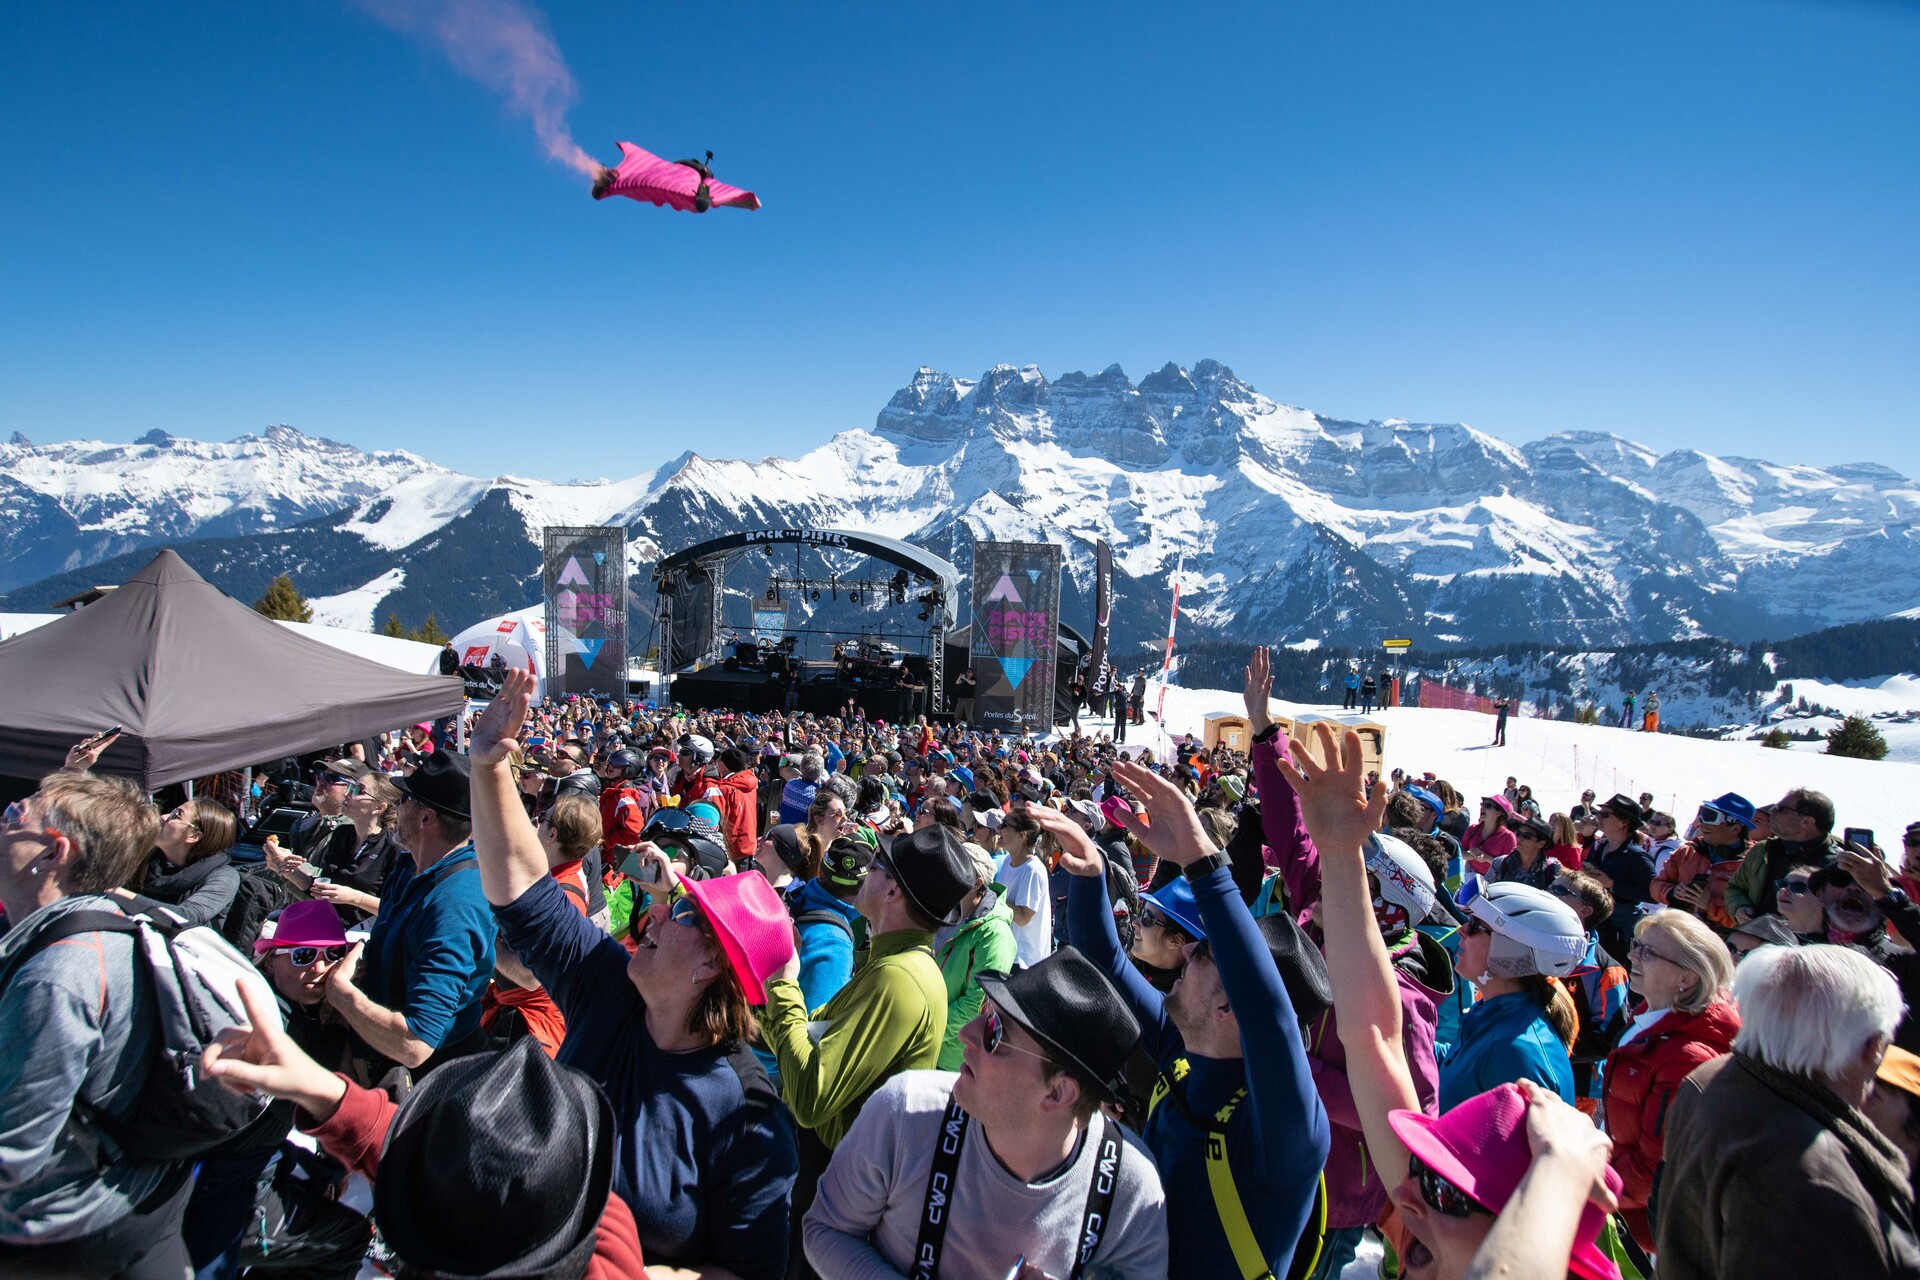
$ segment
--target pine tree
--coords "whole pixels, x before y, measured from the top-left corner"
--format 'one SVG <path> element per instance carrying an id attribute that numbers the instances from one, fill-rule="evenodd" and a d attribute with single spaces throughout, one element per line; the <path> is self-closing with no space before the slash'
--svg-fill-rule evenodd
<path id="1" fill-rule="evenodd" d="M 410 633 L 395 614 L 390 613 L 382 629 L 381 634 L 389 637 L 400 638 L 408 638 Z"/>
<path id="2" fill-rule="evenodd" d="M 306 623 L 312 621 L 313 615 L 312 609 L 306 598 L 298 591 L 289 575 L 284 573 L 275 577 L 264 595 L 253 606 L 256 611 L 271 619 Z"/>
<path id="3" fill-rule="evenodd" d="M 448 641 L 451 637 L 441 629 L 433 612 L 429 612 L 421 627 L 414 633 L 413 638 L 425 643 L 441 645 Z"/>
<path id="4" fill-rule="evenodd" d="M 1826 754 L 1872 760 L 1881 760 L 1888 754 L 1888 746 L 1882 733 L 1865 717 L 1855 715 L 1847 717 L 1826 735 L 1827 745 Z"/>
<path id="5" fill-rule="evenodd" d="M 1761 745 L 1768 748 L 1784 750 L 1788 749 L 1791 737 L 1785 730 L 1776 726 L 1768 730 L 1760 739 Z"/>

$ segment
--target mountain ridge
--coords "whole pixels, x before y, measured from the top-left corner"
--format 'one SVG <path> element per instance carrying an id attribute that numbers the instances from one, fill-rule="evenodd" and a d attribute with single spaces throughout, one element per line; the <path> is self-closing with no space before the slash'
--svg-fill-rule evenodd
<path id="1" fill-rule="evenodd" d="M 1269 399 L 1214 359 L 1161 366 L 1134 383 L 1119 365 L 1048 379 L 1036 365 L 997 364 L 972 380 L 922 366 L 865 427 L 844 431 L 794 458 L 715 459 L 693 450 L 626 479 L 566 482 L 466 475 L 400 450 L 368 452 L 278 426 L 219 445 L 152 433 L 133 443 L 0 444 L 0 581 L 8 607 L 23 608 L 164 544 L 221 567 L 208 576 L 236 594 L 279 553 L 306 566 L 309 595 L 332 596 L 387 582 L 401 583 L 372 607 L 414 621 L 431 607 L 445 623 L 529 603 L 537 589 L 537 536 L 548 524 L 626 525 L 639 614 L 651 611 L 644 569 L 659 555 L 725 532 L 790 524 L 858 526 L 965 556 L 972 537 L 1049 538 L 1066 544 L 1068 606 L 1085 609 L 1096 537 L 1115 546 L 1123 644 L 1144 646 L 1165 628 L 1171 571 L 1184 561 L 1182 626 L 1212 638 L 1343 642 L 1400 633 L 1433 645 L 1514 642 L 1645 643 L 1711 634 L 1744 642 L 1920 608 L 1920 485 L 1875 462 L 1822 468 L 1677 450 L 1661 454 L 1614 432 L 1567 432 L 1516 445 L 1467 425 L 1331 418 Z M 458 552 L 486 546 L 491 564 Z"/>

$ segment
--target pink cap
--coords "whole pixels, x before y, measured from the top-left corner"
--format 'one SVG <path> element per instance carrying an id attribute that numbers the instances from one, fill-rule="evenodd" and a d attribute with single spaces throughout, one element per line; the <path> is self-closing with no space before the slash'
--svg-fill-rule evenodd
<path id="1" fill-rule="evenodd" d="M 1503 793 L 1496 793 L 1485 797 L 1483 802 L 1493 804 L 1501 810 L 1509 819 L 1515 814 L 1511 803 Z"/>
<path id="2" fill-rule="evenodd" d="M 347 941 L 341 920 L 331 903 L 320 900 L 302 900 L 290 904 L 280 913 L 271 936 L 264 936 L 254 941 L 255 954 L 298 946 L 327 946 L 346 945 Z"/>
<path id="3" fill-rule="evenodd" d="M 754 872 L 701 881 L 682 880 L 685 891 L 698 905 L 715 933 L 725 958 L 743 988 L 749 1003 L 757 1006 L 766 1003 L 765 982 L 795 954 L 794 931 L 791 918 L 781 898 L 764 877 Z"/>
<path id="4" fill-rule="evenodd" d="M 1482 1206 L 1497 1214 L 1505 1205 L 1530 1167 L 1532 1156 L 1526 1133 L 1527 1099 L 1516 1084 L 1504 1084 L 1470 1098 L 1438 1118 L 1408 1109 L 1389 1112 L 1389 1124 L 1415 1157 Z M 1589 1202 L 1583 1212 L 1568 1266 L 1570 1273 L 1585 1280 L 1621 1280 L 1618 1268 L 1595 1244 L 1605 1218 L 1600 1209 Z M 1606 1175 L 1609 1187 L 1618 1193 L 1623 1183 L 1610 1167 Z"/>
<path id="5" fill-rule="evenodd" d="M 1134 811 L 1128 803 L 1118 796 L 1109 796 L 1102 800 L 1100 810 L 1110 824 L 1126 829 L 1129 820 L 1134 816 Z"/>

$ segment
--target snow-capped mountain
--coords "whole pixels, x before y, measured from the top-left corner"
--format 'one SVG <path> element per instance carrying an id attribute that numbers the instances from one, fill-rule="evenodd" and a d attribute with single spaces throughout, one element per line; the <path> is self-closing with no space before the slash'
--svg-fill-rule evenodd
<path id="1" fill-rule="evenodd" d="M 1572 432 L 1516 447 L 1464 425 L 1337 421 L 1267 399 L 1214 360 L 1168 365 L 1133 383 L 1118 367 L 1048 379 L 1036 368 L 999 365 L 972 381 L 924 368 L 882 408 L 872 429 L 846 431 L 798 458 L 722 462 L 690 453 L 626 481 L 569 484 L 460 475 L 403 453 L 368 454 L 281 428 L 219 446 L 152 436 L 134 445 L 0 445 L 0 542 L 6 586 L 131 550 L 173 542 L 206 575 L 243 597 L 284 569 L 335 618 L 365 626 L 391 612 L 413 623 L 431 609 L 447 624 L 529 602 L 536 588 L 538 531 L 551 523 L 627 525 L 637 608 L 651 609 L 645 569 L 660 554 L 739 528 L 837 524 L 912 539 L 967 566 L 969 538 L 1052 539 L 1067 546 L 1069 621 L 1085 613 L 1096 537 L 1115 546 L 1123 645 L 1163 633 L 1172 570 L 1183 563 L 1183 635 L 1367 644 L 1389 633 L 1431 643 L 1536 640 L 1609 644 L 1696 636 L 1773 637 L 1920 607 L 1920 485 L 1871 463 L 1822 470 L 1683 451 L 1661 456 L 1618 436 Z M 83 580 L 112 580 L 123 566 L 107 564 L 14 591 L 11 607 L 43 603 Z M 730 585 L 744 598 L 758 592 L 745 569 Z"/>

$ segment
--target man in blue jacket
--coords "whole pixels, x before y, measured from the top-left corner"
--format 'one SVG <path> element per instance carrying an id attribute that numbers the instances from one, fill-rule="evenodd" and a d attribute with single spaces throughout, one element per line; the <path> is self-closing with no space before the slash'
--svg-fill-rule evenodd
<path id="1" fill-rule="evenodd" d="M 1270 950 L 1232 879 L 1229 864 L 1203 833 L 1194 809 L 1171 782 L 1139 766 L 1117 761 L 1112 774 L 1146 806 L 1154 852 L 1182 867 L 1205 927 L 1206 940 L 1189 945 L 1186 969 L 1164 997 L 1146 982 L 1120 949 L 1105 891 L 1104 860 L 1083 828 L 1065 815 L 1034 805 L 1029 810 L 1055 836 L 1073 880 L 1069 896 L 1072 935 L 1087 957 L 1106 972 L 1141 1022 L 1145 1046 L 1162 1073 L 1144 1133 L 1167 1190 L 1171 1280 L 1285 1276 L 1314 1206 L 1331 1139 L 1328 1120 L 1312 1079 L 1293 1003 Z"/>
<path id="2" fill-rule="evenodd" d="M 397 835 L 411 857 L 396 865 L 383 885 L 381 907 L 367 941 L 329 974 L 327 998 L 377 1065 L 386 1062 L 406 1066 L 417 1078 L 441 1063 L 481 1047 L 481 998 L 493 972 L 496 926 L 481 887 L 471 835 L 469 762 L 466 756 L 438 750 L 407 777 L 394 781 L 403 796 L 396 808 Z"/>

